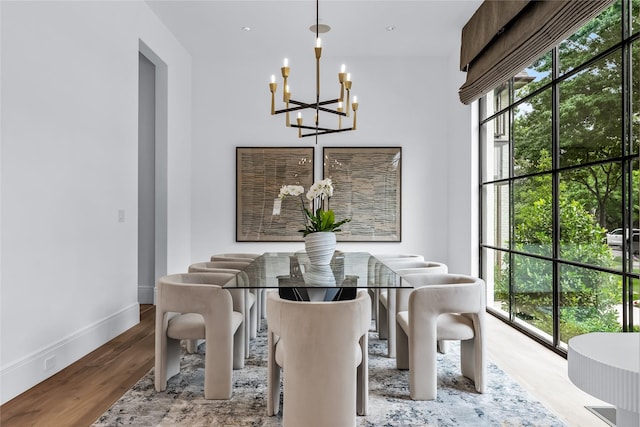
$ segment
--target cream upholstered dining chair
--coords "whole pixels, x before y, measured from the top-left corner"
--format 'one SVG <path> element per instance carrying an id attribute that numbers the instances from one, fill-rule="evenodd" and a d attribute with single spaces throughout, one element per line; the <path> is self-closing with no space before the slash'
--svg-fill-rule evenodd
<path id="1" fill-rule="evenodd" d="M 396 357 L 395 326 L 397 297 L 408 299 L 409 289 L 398 289 L 390 288 L 388 289 L 380 289 L 378 311 L 379 318 L 378 323 L 378 330 L 380 339 L 388 339 L 388 357 Z M 388 258 L 383 261 L 387 266 L 396 273 L 396 280 L 401 281 L 404 274 L 420 272 L 427 274 L 448 273 L 448 268 L 446 264 L 432 261 L 416 260 L 409 258 Z M 380 278 L 377 280 L 381 281 L 384 279 Z"/>
<path id="2" fill-rule="evenodd" d="M 406 270 L 410 268 L 428 268 L 430 272 L 447 272 L 447 267 L 443 264 L 430 261 L 425 261 L 422 256 L 408 256 L 392 257 L 390 256 L 379 260 L 375 267 L 376 281 L 381 283 L 385 280 L 393 280 L 393 283 L 387 283 L 391 288 L 400 285 L 401 276 L 398 274 L 399 270 Z M 395 337 L 394 333 L 390 331 L 388 325 L 393 325 L 395 322 L 395 306 L 394 301 L 395 293 L 388 293 L 388 287 L 381 287 L 379 290 L 377 311 L 380 317 L 377 330 L 381 339 L 387 339 L 390 335 Z M 395 277 L 385 279 L 385 275 L 381 274 L 383 265 L 390 269 L 396 273 Z M 389 310 L 388 305 L 393 304 L 391 308 L 392 316 L 390 321 L 388 315 Z"/>
<path id="3" fill-rule="evenodd" d="M 254 270 L 255 274 L 261 274 L 264 278 L 264 261 L 258 260 L 262 255 L 257 253 L 250 253 L 239 252 L 235 253 L 224 253 L 211 255 L 210 261 L 252 262 L 257 260 L 257 265 Z M 258 323 L 257 326 L 257 330 L 260 330 L 260 321 L 265 317 L 266 303 L 264 296 L 265 289 L 254 288 L 253 292 L 256 296 L 256 314 Z M 259 278 L 253 277 L 249 277 L 253 281 Z"/>
<path id="4" fill-rule="evenodd" d="M 379 261 L 390 258 L 405 258 L 419 261 L 423 261 L 424 257 L 418 254 L 404 253 L 384 253 L 382 254 L 377 254 L 370 256 L 368 262 L 367 281 L 372 302 L 372 317 L 376 322 L 376 331 L 378 331 L 378 316 L 379 296 L 381 289 L 377 288 L 374 286 L 378 276 L 379 268 Z"/>
<path id="5" fill-rule="evenodd" d="M 243 257 L 237 256 L 233 258 L 213 255 L 210 265 L 219 268 L 231 268 L 241 270 L 243 273 L 238 276 L 244 286 L 249 286 L 258 282 L 258 278 L 254 276 L 259 273 L 254 270 L 250 271 L 244 271 L 256 260 L 249 257 Z M 251 308 L 249 312 L 251 316 L 248 326 L 250 329 L 250 338 L 255 338 L 260 327 L 261 311 L 261 290 L 258 286 L 246 291 L 251 293 L 247 297 L 247 301 Z"/>
<path id="6" fill-rule="evenodd" d="M 329 302 L 304 302 L 281 299 L 276 291 L 267 292 L 268 352 L 267 395 L 267 414 L 272 415 L 279 413 L 280 397 L 281 367 L 284 371 L 283 390 L 283 423 L 284 427 L 343 426 L 356 426 L 356 414 L 366 415 L 368 398 L 368 334 L 371 318 L 371 304 L 367 291 L 361 290 L 355 299 Z"/>
<path id="7" fill-rule="evenodd" d="M 484 324 L 486 305 L 485 284 L 482 279 L 469 276 L 453 274 L 413 274 L 405 277 L 415 288 L 409 293 L 407 310 L 400 304 L 396 319 L 396 346 L 397 354 L 396 361 L 398 369 L 409 369 L 409 388 L 411 398 L 415 400 L 431 400 L 437 397 L 437 340 L 460 340 L 460 355 L 462 375 L 474 381 L 475 388 L 480 393 L 484 393 L 487 379 L 486 368 L 485 328 Z"/>
<path id="8" fill-rule="evenodd" d="M 165 391 L 168 379 L 180 372 L 181 339 L 195 341 L 202 338 L 206 341 L 205 356 L 204 395 L 205 399 L 227 399 L 231 397 L 232 385 L 232 369 L 240 369 L 244 367 L 244 299 L 244 293 L 237 289 L 228 290 L 220 287 L 236 277 L 231 273 L 189 273 L 164 276 L 159 279 L 157 286 L 155 341 L 155 390 Z"/>
<path id="9" fill-rule="evenodd" d="M 223 272 L 236 274 L 236 279 L 240 285 L 245 285 L 249 283 L 249 277 L 241 271 L 248 266 L 251 261 L 210 261 L 191 264 L 188 269 L 189 273 L 202 272 Z M 245 316 L 244 326 L 245 328 L 245 354 L 249 356 L 250 339 L 257 337 L 257 327 L 258 323 L 257 316 L 257 301 L 256 294 L 247 288 L 241 289 L 244 294 L 245 306 L 244 312 Z"/>

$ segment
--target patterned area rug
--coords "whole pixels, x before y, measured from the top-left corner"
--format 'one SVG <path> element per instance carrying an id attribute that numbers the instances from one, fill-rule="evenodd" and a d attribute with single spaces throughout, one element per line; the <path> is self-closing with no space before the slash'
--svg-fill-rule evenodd
<path id="1" fill-rule="evenodd" d="M 478 394 L 471 381 L 460 375 L 459 363 L 459 345 L 451 342 L 447 354 L 438 356 L 438 399 L 431 401 L 412 401 L 408 395 L 408 372 L 395 370 L 395 359 L 386 358 L 386 341 L 379 340 L 376 333 L 371 332 L 369 339 L 369 415 L 356 418 L 358 426 L 556 426 L 566 425 L 493 363 L 488 364 L 488 386 L 486 394 Z M 244 369 L 234 371 L 233 397 L 228 401 L 203 400 L 204 348 L 205 344 L 201 345 L 197 354 L 183 354 L 180 374 L 169 379 L 167 391 L 159 393 L 154 390 L 154 374 L 152 368 L 142 379 L 95 422 L 93 426 L 265 426 L 281 426 L 281 416 L 266 417 L 266 327 L 262 331 L 251 345 L 251 352 Z"/>

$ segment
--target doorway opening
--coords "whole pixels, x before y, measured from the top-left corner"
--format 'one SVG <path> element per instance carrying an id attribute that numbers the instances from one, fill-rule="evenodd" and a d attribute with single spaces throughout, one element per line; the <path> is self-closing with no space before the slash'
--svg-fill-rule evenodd
<path id="1" fill-rule="evenodd" d="M 141 40 L 139 50 L 138 123 L 138 303 L 143 304 L 153 304 L 155 300 L 155 284 L 160 276 L 166 275 L 167 239 L 167 130 L 167 68 L 165 63 L 147 46 Z"/>

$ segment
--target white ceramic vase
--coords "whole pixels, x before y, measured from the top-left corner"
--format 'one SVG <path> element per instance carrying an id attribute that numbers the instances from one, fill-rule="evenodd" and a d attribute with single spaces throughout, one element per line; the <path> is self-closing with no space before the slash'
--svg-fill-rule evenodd
<path id="1" fill-rule="evenodd" d="M 313 266 L 329 265 L 334 253 L 336 245 L 336 235 L 332 232 L 314 232 L 316 233 L 311 233 L 305 236 L 305 250 L 309 259 L 310 264 Z"/>
<path id="2" fill-rule="evenodd" d="M 336 285 L 336 281 L 330 264 L 335 251 L 336 243 L 336 237 L 334 232 L 317 232 L 309 234 L 305 237 L 305 249 L 309 262 L 309 266 L 303 275 L 305 284 L 312 287 L 317 286 L 322 288 L 331 287 Z M 326 289 L 307 289 L 311 301 L 324 299 Z"/>

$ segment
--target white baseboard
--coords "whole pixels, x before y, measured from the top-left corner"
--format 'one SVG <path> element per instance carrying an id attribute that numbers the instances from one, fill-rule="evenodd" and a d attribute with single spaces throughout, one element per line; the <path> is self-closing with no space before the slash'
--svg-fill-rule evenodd
<path id="1" fill-rule="evenodd" d="M 0 404 L 3 404 L 65 368 L 89 353 L 140 322 L 139 303 L 134 303 L 118 312 L 80 330 L 67 337 L 6 366 L 2 366 L 0 370 Z"/>

